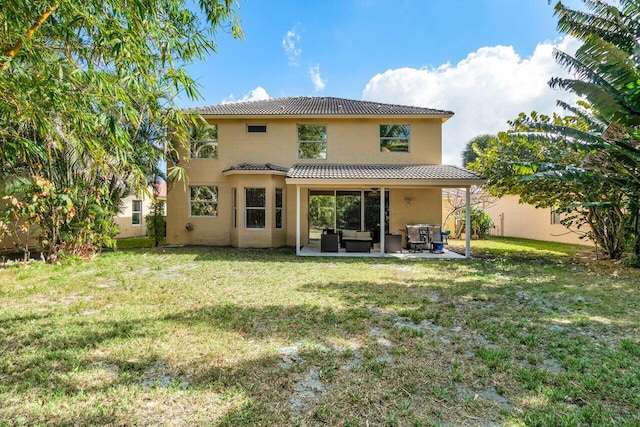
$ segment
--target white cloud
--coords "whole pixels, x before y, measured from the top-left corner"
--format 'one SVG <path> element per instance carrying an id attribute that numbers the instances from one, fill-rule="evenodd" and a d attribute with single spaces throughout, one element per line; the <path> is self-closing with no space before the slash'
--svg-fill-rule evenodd
<path id="1" fill-rule="evenodd" d="M 231 94 L 220 102 L 223 104 L 238 102 L 244 102 L 251 101 L 266 100 L 270 99 L 270 97 L 266 90 L 260 86 L 259 86 L 244 95 L 241 99 L 236 100 L 234 95 Z"/>
<path id="2" fill-rule="evenodd" d="M 556 48 L 573 54 L 579 43 L 573 38 L 566 37 L 556 43 L 548 42 L 539 44 L 531 57 L 522 59 L 511 46 L 483 47 L 472 53 L 454 66 L 445 64 L 433 69 L 400 68 L 386 71 L 371 78 L 363 92 L 363 99 L 384 102 L 428 107 L 452 111 L 456 114 L 443 125 L 443 164 L 461 164 L 460 154 L 466 143 L 479 134 L 494 134 L 508 129 L 507 121 L 516 118 L 520 112 L 528 113 L 534 110 L 547 114 L 557 111 L 556 100 L 561 99 L 569 103 L 575 102 L 575 95 L 551 89 L 547 83 L 551 77 L 568 75 L 552 58 L 552 50 Z"/>
<path id="3" fill-rule="evenodd" d="M 309 73 L 312 81 L 314 85 L 316 91 L 323 91 L 326 85 L 326 82 L 321 78 L 319 65 L 314 66 L 316 67 L 310 67 L 309 69 Z"/>
<path id="4" fill-rule="evenodd" d="M 289 65 L 295 66 L 299 66 L 299 58 L 301 54 L 301 49 L 296 46 L 300 41 L 300 36 L 294 31 L 296 30 L 295 26 L 287 32 L 285 36 L 282 40 L 282 45 L 287 56 L 289 61 Z"/>

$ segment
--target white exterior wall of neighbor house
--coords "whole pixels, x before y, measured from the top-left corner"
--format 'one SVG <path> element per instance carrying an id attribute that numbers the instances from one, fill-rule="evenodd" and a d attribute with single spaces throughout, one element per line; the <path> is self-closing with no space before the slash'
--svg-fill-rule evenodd
<path id="1" fill-rule="evenodd" d="M 130 195 L 123 200 L 123 206 L 118 216 L 114 218 L 116 224 L 119 228 L 118 238 L 139 237 L 146 236 L 146 229 L 145 216 L 150 214 L 152 202 L 148 196 L 144 195 Z M 140 201 L 141 208 L 140 217 L 137 225 L 133 220 L 133 209 L 134 201 Z"/>
<path id="2" fill-rule="evenodd" d="M 151 214 L 153 201 L 151 194 L 153 194 L 153 187 L 148 187 L 149 194 L 133 195 L 128 196 L 123 200 L 121 209 L 119 213 L 114 219 L 119 228 L 119 232 L 115 238 L 141 237 L 146 236 L 146 216 Z M 166 183 L 160 181 L 157 188 L 159 201 L 166 201 Z M 133 217 L 134 201 L 139 201 L 140 209 L 138 221 L 134 221 Z"/>
<path id="3" fill-rule="evenodd" d="M 560 223 L 553 223 L 551 208 L 536 208 L 532 205 L 519 203 L 521 199 L 517 196 L 505 196 L 496 200 L 492 205 L 485 208 L 487 212 L 491 217 L 494 225 L 491 230 L 491 234 L 499 236 L 524 238 L 545 241 L 584 245 L 590 245 L 591 241 L 587 239 L 579 239 L 580 235 L 573 232 Z"/>

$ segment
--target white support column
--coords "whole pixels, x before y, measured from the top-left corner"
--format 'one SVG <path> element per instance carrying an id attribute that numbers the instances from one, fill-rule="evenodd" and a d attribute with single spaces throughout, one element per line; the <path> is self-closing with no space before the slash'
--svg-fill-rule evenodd
<path id="1" fill-rule="evenodd" d="M 471 229 L 471 196 L 470 187 L 466 187 L 466 219 L 465 223 L 466 239 L 465 256 L 468 260 L 470 257 Z"/>
<path id="2" fill-rule="evenodd" d="M 383 186 L 380 189 L 380 256 L 383 257 L 385 253 L 385 236 L 386 232 L 385 227 L 385 190 Z"/>
<path id="3" fill-rule="evenodd" d="M 300 256 L 301 246 L 301 238 L 300 234 L 301 222 L 301 194 L 300 187 L 296 184 L 296 255 Z"/>
<path id="4" fill-rule="evenodd" d="M 360 210 L 360 222 L 361 226 L 359 230 L 364 231 L 366 230 L 365 225 L 365 203 L 366 193 L 368 193 L 364 190 L 361 190 L 361 194 L 360 201 L 361 199 Z"/>

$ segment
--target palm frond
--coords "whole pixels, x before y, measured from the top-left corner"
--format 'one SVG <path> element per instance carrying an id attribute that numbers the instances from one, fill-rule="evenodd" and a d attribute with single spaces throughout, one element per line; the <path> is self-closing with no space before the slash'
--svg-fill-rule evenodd
<path id="1" fill-rule="evenodd" d="M 593 13 L 569 9 L 558 3 L 555 13 L 559 18 L 558 27 L 560 31 L 571 35 L 583 41 L 590 36 L 595 35 L 624 49 L 630 51 L 636 51 L 638 46 L 637 40 L 640 35 L 640 29 L 632 7 L 629 11 L 623 10 L 622 12 L 613 6 L 605 2 L 597 0 L 582 0 Z"/>

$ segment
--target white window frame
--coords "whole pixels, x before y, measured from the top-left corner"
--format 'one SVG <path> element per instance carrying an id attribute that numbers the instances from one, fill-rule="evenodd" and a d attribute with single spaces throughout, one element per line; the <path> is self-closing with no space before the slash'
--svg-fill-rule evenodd
<path id="1" fill-rule="evenodd" d="M 275 229 L 284 229 L 284 190 L 281 188 L 275 188 L 274 212 L 274 225 Z M 278 206 L 278 191 L 280 194 L 280 206 Z M 278 226 L 278 213 L 280 216 L 280 226 Z"/>
<path id="2" fill-rule="evenodd" d="M 296 151 L 297 159 L 302 160 L 326 160 L 328 156 L 328 127 L 326 124 L 302 123 L 298 123 L 296 129 L 297 134 L 296 137 L 297 144 L 296 145 Z M 325 140 L 300 140 L 300 126 L 313 126 L 324 127 L 324 132 Z M 300 157 L 300 143 L 305 144 L 324 144 L 324 150 L 322 150 L 325 156 L 315 157 Z"/>
<path id="3" fill-rule="evenodd" d="M 140 200 L 133 200 L 132 203 L 132 225 L 136 225 L 137 226 L 142 224 L 142 201 Z M 138 217 L 137 223 L 135 219 L 137 213 L 137 219 Z M 138 205 L 138 209 L 136 209 L 136 204 Z"/>
<path id="4" fill-rule="evenodd" d="M 212 218 L 214 217 L 218 217 L 219 211 L 219 190 L 217 186 L 203 185 L 189 185 L 189 217 L 208 217 Z M 215 215 L 198 215 L 193 213 L 193 203 L 215 204 Z M 215 200 L 199 199 L 192 199 L 192 189 L 200 187 L 208 187 L 214 195 Z"/>
<path id="5" fill-rule="evenodd" d="M 260 187 L 245 187 L 245 229 L 250 230 L 265 230 L 267 225 L 266 206 L 266 188 Z M 247 206 L 247 192 L 250 190 L 261 190 L 264 195 L 263 199 L 265 204 L 262 206 Z M 250 227 L 248 223 L 249 218 L 248 214 L 250 210 L 257 211 L 262 211 L 264 215 L 264 225 L 261 227 Z"/>
<path id="6" fill-rule="evenodd" d="M 234 186 L 234 188 L 232 188 L 232 228 L 236 229 L 237 227 L 237 190 Z"/>
<path id="7" fill-rule="evenodd" d="M 379 149 L 381 153 L 410 153 L 411 149 L 411 124 L 404 124 L 390 123 L 388 124 L 380 124 L 379 127 Z M 407 126 L 408 135 L 405 137 L 384 137 L 380 135 L 381 134 L 382 126 Z M 388 151 L 383 150 L 383 142 L 391 140 L 406 140 L 407 150 L 405 151 L 396 151 L 386 150 Z"/>
<path id="8" fill-rule="evenodd" d="M 189 157 L 192 159 L 218 159 L 219 144 L 219 140 L 218 133 L 219 129 L 217 124 L 209 124 L 199 125 L 199 126 L 206 127 L 215 128 L 215 138 L 199 139 L 189 139 Z M 198 150 L 206 146 L 215 146 L 215 156 L 198 156 Z M 198 143 L 202 143 L 201 146 L 194 150 L 194 146 Z"/>

